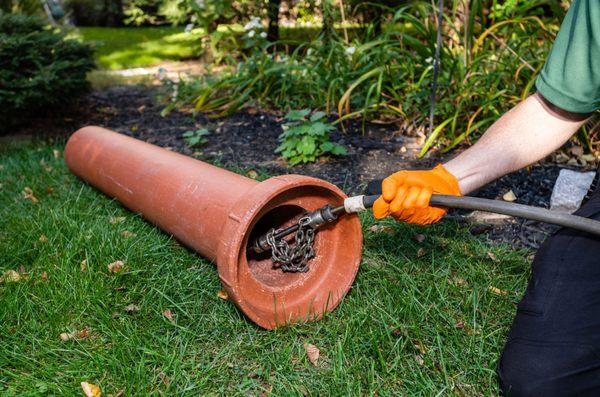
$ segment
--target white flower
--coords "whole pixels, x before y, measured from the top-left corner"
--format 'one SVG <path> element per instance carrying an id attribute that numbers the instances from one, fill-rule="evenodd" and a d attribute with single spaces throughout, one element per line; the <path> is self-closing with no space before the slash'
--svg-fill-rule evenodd
<path id="1" fill-rule="evenodd" d="M 309 56 L 313 53 L 313 49 L 311 48 L 309 48 L 306 53 L 307 56 Z"/>
<path id="2" fill-rule="evenodd" d="M 346 48 L 345 53 L 350 56 L 354 54 L 356 50 L 356 48 L 352 46 L 353 47 L 350 47 Z"/>
<path id="3" fill-rule="evenodd" d="M 259 17 L 252 17 L 250 21 L 244 26 L 244 30 L 247 31 L 253 30 L 253 29 L 262 27 L 261 21 Z"/>
<path id="4" fill-rule="evenodd" d="M 205 0 L 196 0 L 196 3 L 199 8 L 204 9 L 205 7 Z"/>
<path id="5" fill-rule="evenodd" d="M 266 39 L 267 37 L 267 33 L 265 32 L 261 32 L 260 35 L 261 38 Z"/>
<path id="6" fill-rule="evenodd" d="M 425 62 L 429 64 L 431 64 L 433 62 L 433 58 L 431 57 L 429 57 L 425 59 Z"/>
<path id="7" fill-rule="evenodd" d="M 247 37 L 250 38 L 254 37 L 255 33 L 255 31 L 254 30 L 250 30 L 247 34 Z"/>
<path id="8" fill-rule="evenodd" d="M 191 24 L 192 23 L 186 25 L 184 31 L 186 32 L 184 33 L 188 33 L 191 32 L 194 26 L 195 25 Z"/>

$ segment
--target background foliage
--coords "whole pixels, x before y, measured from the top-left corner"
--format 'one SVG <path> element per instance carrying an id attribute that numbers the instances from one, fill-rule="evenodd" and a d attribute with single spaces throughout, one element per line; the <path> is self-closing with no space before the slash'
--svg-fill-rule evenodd
<path id="1" fill-rule="evenodd" d="M 50 28 L 46 28 L 43 21 L 34 17 L 10 14 L 0 14 L 0 128 L 6 128 L 19 123 L 35 112 L 52 110 L 74 99 L 88 88 L 85 74 L 93 68 L 92 51 L 90 47 L 74 40 L 65 39 L 64 34 Z"/>

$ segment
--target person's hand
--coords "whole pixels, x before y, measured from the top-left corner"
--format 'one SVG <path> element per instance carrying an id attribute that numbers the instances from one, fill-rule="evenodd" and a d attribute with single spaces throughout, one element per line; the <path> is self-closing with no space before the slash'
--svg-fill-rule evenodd
<path id="1" fill-rule="evenodd" d="M 372 205 L 375 218 L 380 219 L 391 215 L 397 220 L 413 224 L 430 224 L 439 221 L 448 210 L 444 208 L 430 206 L 429 202 L 432 194 L 440 194 L 461 196 L 458 180 L 440 164 L 431 170 L 419 171 L 400 171 L 389 176 L 382 181 L 382 196 Z"/>

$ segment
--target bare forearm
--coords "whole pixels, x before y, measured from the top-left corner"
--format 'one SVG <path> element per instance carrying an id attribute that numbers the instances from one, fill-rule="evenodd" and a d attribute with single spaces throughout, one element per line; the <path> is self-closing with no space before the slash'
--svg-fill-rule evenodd
<path id="1" fill-rule="evenodd" d="M 466 194 L 504 175 L 536 162 L 543 158 L 564 144 L 581 126 L 586 121 L 573 121 L 563 117 L 549 109 L 537 95 L 532 95 L 498 119 L 479 140 L 476 144 L 445 164 L 444 167 L 458 179 L 461 192 Z"/>

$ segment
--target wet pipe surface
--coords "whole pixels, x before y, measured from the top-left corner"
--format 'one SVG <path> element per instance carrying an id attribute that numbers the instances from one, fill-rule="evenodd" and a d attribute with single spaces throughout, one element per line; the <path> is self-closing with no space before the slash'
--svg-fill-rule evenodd
<path id="1" fill-rule="evenodd" d="M 337 222 L 320 229 L 316 235 L 314 246 L 316 256 L 310 260 L 310 270 L 305 273 L 284 272 L 274 265 L 269 254 L 249 254 L 247 247 L 254 239 L 270 229 L 289 226 L 305 212 L 311 212 L 327 204 L 340 205 L 346 196 L 334 185 L 319 179 L 296 175 L 278 176 L 259 182 L 186 156 L 99 127 L 89 126 L 76 131 L 68 141 L 65 151 L 65 159 L 70 170 L 80 178 L 131 210 L 140 213 L 148 220 L 209 260 L 216 261 L 219 276 L 230 298 L 248 318 L 260 326 L 269 329 L 290 323 L 316 320 L 339 304 L 352 285 L 360 264 L 362 244 L 362 233 L 357 216 L 344 216 Z"/>

